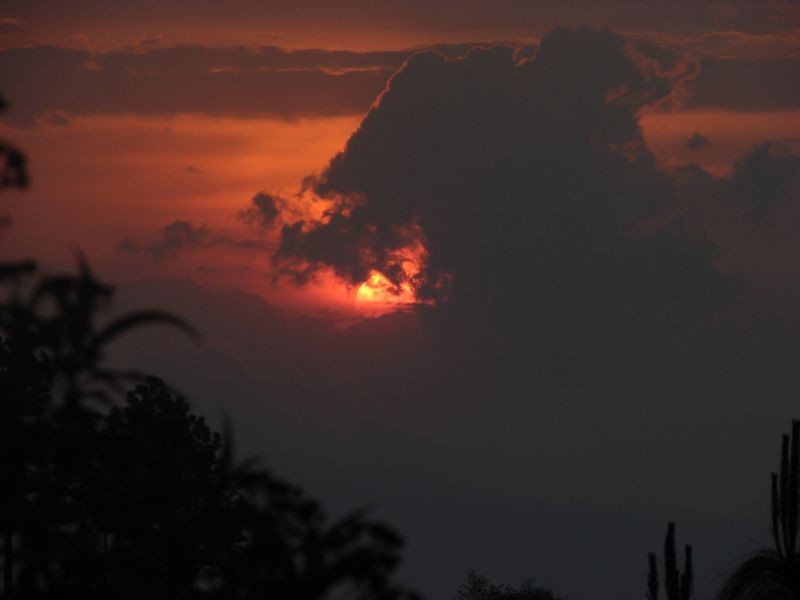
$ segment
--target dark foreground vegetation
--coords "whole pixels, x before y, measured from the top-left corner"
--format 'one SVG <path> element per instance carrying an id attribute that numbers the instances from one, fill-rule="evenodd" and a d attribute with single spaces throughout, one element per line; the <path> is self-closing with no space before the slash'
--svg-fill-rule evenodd
<path id="1" fill-rule="evenodd" d="M 131 599 L 408 600 L 420 597 L 395 581 L 403 540 L 394 530 L 360 510 L 332 520 L 317 501 L 253 461 L 235 462 L 230 432 L 214 432 L 202 417 L 192 413 L 186 400 L 159 379 L 132 371 L 110 369 L 105 360 L 107 345 L 130 330 L 153 324 L 166 325 L 194 338 L 198 334 L 181 318 L 154 310 L 108 318 L 114 289 L 95 279 L 86 261 L 78 256 L 78 275 L 43 276 L 33 260 L 0 265 L 0 599 Z M 800 600 L 800 422 L 793 422 L 792 434 L 783 437 L 779 471 L 771 475 L 771 529 L 774 546 L 753 554 L 732 571 L 718 594 L 718 600 Z M 661 570 L 657 554 L 648 555 L 645 598 L 658 600 L 663 587 L 665 600 L 690 600 L 693 596 L 693 560 L 691 546 L 685 546 L 681 565 L 673 524 L 668 524 Z M 455 600 L 563 600 L 530 580 L 517 587 L 496 584 L 473 572 L 455 593 Z M 29 183 L 24 154 L 0 141 L 0 188 L 24 187 Z"/>
<path id="2" fill-rule="evenodd" d="M 356 598 L 413 598 L 392 581 L 402 541 L 394 531 L 359 511 L 332 522 L 315 500 L 253 463 L 234 464 L 229 437 L 212 431 L 203 418 L 191 413 L 188 403 L 157 378 L 105 368 L 102 358 L 106 344 L 129 329 L 154 321 L 192 330 L 178 319 L 158 312 L 134 313 L 98 326 L 98 314 L 111 297 L 111 289 L 97 282 L 84 264 L 78 277 L 47 277 L 29 281 L 36 271 L 30 264 L 8 269 L 4 282 L 7 294 L 0 306 L 0 500 L 4 598 L 280 598 L 304 600 L 327 598 L 333 593 Z M 126 387 L 131 388 L 120 402 L 116 394 Z"/>
<path id="3" fill-rule="evenodd" d="M 97 281 L 81 257 L 78 276 L 41 276 L 34 261 L 0 265 L 0 525 L 3 598 L 140 598 L 188 599 L 192 598 L 309 600 L 338 597 L 396 599 L 417 597 L 394 582 L 402 540 L 392 529 L 357 510 L 338 520 L 330 520 L 318 502 L 254 462 L 234 463 L 230 436 L 212 431 L 203 418 L 192 413 L 187 402 L 157 378 L 106 367 L 104 353 L 109 343 L 130 330 L 148 324 L 166 324 L 194 337 L 193 328 L 175 316 L 148 310 L 107 319 L 114 289 Z M 0 146 L 1 187 L 24 187 L 28 181 L 23 153 L 6 144 Z"/>

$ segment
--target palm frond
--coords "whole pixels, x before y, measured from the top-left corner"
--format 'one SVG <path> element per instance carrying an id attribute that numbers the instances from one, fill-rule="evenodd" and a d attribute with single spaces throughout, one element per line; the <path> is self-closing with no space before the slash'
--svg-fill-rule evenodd
<path id="1" fill-rule="evenodd" d="M 797 566 L 786 561 L 783 555 L 774 550 L 766 550 L 754 554 L 745 560 L 731 573 L 717 596 L 717 600 L 797 600 L 795 592 L 798 577 Z"/>
<path id="2" fill-rule="evenodd" d="M 111 322 L 94 337 L 93 344 L 96 348 L 104 345 L 115 338 L 131 330 L 143 325 L 158 324 L 170 325 L 180 330 L 195 341 L 199 341 L 200 336 L 196 329 L 184 319 L 163 311 L 145 310 L 128 314 Z"/>

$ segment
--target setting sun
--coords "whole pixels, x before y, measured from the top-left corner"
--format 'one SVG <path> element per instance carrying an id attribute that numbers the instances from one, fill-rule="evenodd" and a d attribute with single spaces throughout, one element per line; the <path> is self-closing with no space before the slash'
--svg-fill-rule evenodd
<path id="1" fill-rule="evenodd" d="M 407 282 L 403 282 L 397 285 L 393 284 L 386 276 L 377 270 L 373 270 L 365 282 L 360 285 L 356 294 L 355 301 L 357 306 L 366 304 L 375 305 L 393 305 L 412 304 L 416 302 L 415 292 L 411 284 Z"/>

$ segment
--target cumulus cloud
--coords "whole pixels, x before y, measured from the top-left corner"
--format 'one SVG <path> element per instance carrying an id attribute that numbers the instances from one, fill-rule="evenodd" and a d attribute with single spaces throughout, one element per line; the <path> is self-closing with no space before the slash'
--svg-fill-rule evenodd
<path id="1" fill-rule="evenodd" d="M 733 289 L 729 280 L 710 266 L 714 248 L 688 235 L 678 223 L 646 227 L 674 202 L 675 179 L 657 169 L 638 127 L 637 111 L 665 99 L 673 90 L 671 75 L 622 38 L 605 30 L 558 30 L 544 37 L 534 60 L 519 60 L 511 47 L 477 49 L 457 61 L 433 52 L 415 55 L 393 78 L 379 102 L 315 184 L 315 192 L 326 198 L 359 197 L 364 201 L 341 204 L 317 221 L 304 220 L 284 227 L 276 264 L 302 281 L 313 269 L 328 268 L 355 285 L 376 269 L 399 285 L 404 283 L 403 255 L 416 240 L 426 250 L 414 283 L 421 300 L 437 300 L 446 277 L 449 300 L 437 314 L 470 320 L 505 347 L 557 357 L 557 361 L 615 346 L 624 354 L 653 335 L 692 320 L 725 300 Z"/>

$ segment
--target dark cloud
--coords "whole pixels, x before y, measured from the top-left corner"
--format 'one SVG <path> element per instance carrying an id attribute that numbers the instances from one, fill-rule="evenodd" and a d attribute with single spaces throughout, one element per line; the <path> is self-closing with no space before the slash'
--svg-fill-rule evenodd
<path id="1" fill-rule="evenodd" d="M 305 116 L 328 116 L 365 113 L 382 90 L 392 73 L 414 54 L 413 50 L 371 52 L 331 51 L 314 49 L 290 51 L 276 47 L 210 47 L 185 45 L 99 53 L 52 46 L 38 46 L 0 50 L 0 78 L 7 82 L 5 92 L 13 101 L 8 118 L 16 124 L 31 124 L 39 115 L 56 112 L 60 114 L 131 113 L 167 115 L 189 113 L 290 119 Z M 761 61 L 703 59 L 699 74 L 689 85 L 687 102 L 691 107 L 712 106 L 751 109 L 800 107 L 800 83 L 794 75 L 800 68 L 800 59 Z M 643 42 L 640 49 L 664 68 L 681 60 L 679 52 Z M 432 48 L 450 57 L 461 56 L 477 44 L 442 44 Z M 518 58 L 532 57 L 536 46 L 517 46 Z"/>
<path id="2" fill-rule="evenodd" d="M 210 237 L 210 232 L 205 225 L 196 226 L 189 221 L 183 220 L 176 220 L 163 227 L 158 238 L 147 245 L 146 249 L 155 259 L 174 258 L 183 250 L 189 248 L 196 248 L 207 243 Z M 131 244 L 130 237 L 118 244 L 118 249 L 129 252 L 137 248 L 135 242 Z"/>
<path id="3" fill-rule="evenodd" d="M 754 146 L 746 156 L 735 164 L 733 174 L 729 182 L 727 193 L 727 200 L 744 207 L 746 218 L 756 224 L 765 225 L 772 223 L 784 208 L 795 204 L 794 208 L 798 208 L 797 203 L 800 198 L 800 156 L 792 153 L 786 145 L 778 142 L 764 142 Z"/>
<path id="4" fill-rule="evenodd" d="M 705 136 L 698 132 L 694 132 L 686 141 L 685 144 L 688 149 L 693 150 L 698 150 L 707 147 L 710 143 L 709 139 Z"/>
<path id="5" fill-rule="evenodd" d="M 19 124 L 31 123 L 37 114 L 50 110 L 60 110 L 75 114 L 111 113 L 170 114 L 199 112 L 204 114 L 290 118 L 312 115 L 329 116 L 364 112 L 383 87 L 388 76 L 402 59 L 401 54 L 393 57 L 311 51 L 294 54 L 274 47 L 252 52 L 245 49 L 219 49 L 190 46 L 135 52 L 112 52 L 99 55 L 63 48 L 41 46 L 0 51 L 0 78 L 8 82 L 5 92 L 15 100 L 8 119 Z"/>
<path id="6" fill-rule="evenodd" d="M 183 46 L 132 51 L 115 51 L 97 54 L 52 45 L 0 50 L 0 78 L 8 82 L 4 92 L 15 100 L 8 118 L 15 123 L 28 124 L 41 112 L 56 110 L 77 114 L 109 113 L 171 114 L 196 112 L 204 114 L 290 118 L 364 113 L 382 89 L 388 77 L 413 52 L 409 50 L 386 52 L 361 52 L 314 50 L 289 51 L 275 47 L 260 48 Z M 439 47 L 443 53 L 458 54 L 465 52 L 471 45 L 452 44 Z"/>
<path id="7" fill-rule="evenodd" d="M 286 200 L 272 194 L 264 192 L 259 192 L 252 198 L 249 206 L 239 212 L 239 217 L 245 222 L 263 229 L 274 227 L 281 213 L 281 207 L 287 204 Z"/>
<path id="8" fill-rule="evenodd" d="M 475 50 L 459 61 L 433 53 L 417 54 L 395 75 L 383 97 L 315 185 L 318 194 L 334 198 L 361 197 L 364 202 L 346 203 L 319 222 L 300 222 L 284 227 L 276 263 L 301 281 L 318 267 L 330 268 L 353 285 L 363 281 L 372 269 L 382 271 L 399 286 L 408 280 L 397 259 L 415 238 L 421 238 L 428 252 L 426 267 L 413 279 L 422 300 L 439 298 L 443 278 L 451 282 L 447 301 L 435 314 L 483 331 L 482 343 L 520 360 L 553 367 L 596 359 L 602 347 L 602 363 L 629 360 L 639 346 L 694 321 L 730 297 L 732 282 L 710 266 L 714 253 L 712 245 L 688 235 L 676 221 L 650 230 L 640 226 L 674 204 L 675 180 L 657 169 L 638 128 L 637 111 L 670 95 L 673 81 L 658 66 L 608 30 L 559 30 L 544 37 L 535 60 L 518 62 L 508 47 Z"/>
<path id="9" fill-rule="evenodd" d="M 177 220 L 164 226 L 161 237 L 155 241 L 149 246 L 149 250 L 155 259 L 170 258 L 174 258 L 182 250 L 186 248 L 195 248 L 200 246 L 208 241 L 210 234 L 209 230 L 203 225 L 199 226 L 195 226 L 191 222 L 183 220 Z"/>
<path id="10" fill-rule="evenodd" d="M 117 242 L 117 251 L 123 254 L 147 254 L 156 260 L 176 258 L 180 253 L 186 250 L 217 247 L 221 247 L 248 252 L 268 251 L 272 248 L 267 242 L 261 239 L 240 239 L 229 236 L 222 232 L 213 231 L 204 225 L 196 225 L 189 221 L 179 219 L 165 225 L 154 239 L 138 239 L 126 237 Z"/>

